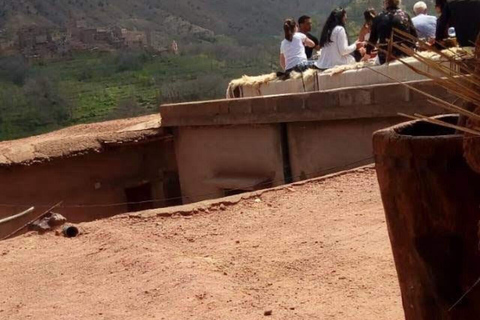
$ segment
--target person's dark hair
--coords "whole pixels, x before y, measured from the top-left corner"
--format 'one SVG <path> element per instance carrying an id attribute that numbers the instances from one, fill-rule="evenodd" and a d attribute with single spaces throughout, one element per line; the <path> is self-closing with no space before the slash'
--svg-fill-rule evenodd
<path id="1" fill-rule="evenodd" d="M 373 21 L 376 16 L 376 12 L 375 9 L 371 8 L 368 8 L 365 12 L 364 10 L 364 15 L 365 23 L 369 23 Z"/>
<path id="2" fill-rule="evenodd" d="M 346 15 L 346 11 L 342 8 L 338 8 L 333 10 L 327 19 L 321 33 L 320 40 L 319 45 L 320 43 L 320 47 L 322 47 L 332 42 L 331 40 L 331 36 L 333 31 L 335 27 L 340 26 L 344 27 L 345 29 L 345 25 L 343 19 Z"/>
<path id="3" fill-rule="evenodd" d="M 435 7 L 439 7 L 442 11 L 445 6 L 447 2 L 447 0 L 435 0 Z"/>
<path id="4" fill-rule="evenodd" d="M 304 15 L 302 16 L 298 19 L 298 23 L 299 25 L 304 23 L 308 20 L 312 18 L 306 15 Z"/>
<path id="5" fill-rule="evenodd" d="M 386 0 L 386 8 L 389 9 L 395 8 L 399 8 L 399 7 L 401 4 L 401 0 Z"/>
<path id="6" fill-rule="evenodd" d="M 295 19 L 286 19 L 284 22 L 284 27 L 285 39 L 291 42 L 293 40 L 293 36 L 295 32 L 296 22 L 293 20 Z"/>

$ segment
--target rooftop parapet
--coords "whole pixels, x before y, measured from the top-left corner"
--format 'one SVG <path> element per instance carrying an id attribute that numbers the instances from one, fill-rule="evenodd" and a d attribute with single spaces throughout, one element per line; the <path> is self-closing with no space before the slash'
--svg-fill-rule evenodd
<path id="1" fill-rule="evenodd" d="M 240 124 L 259 124 L 293 122 L 337 120 L 380 117 L 395 117 L 399 112 L 410 113 L 434 114 L 439 113 L 440 109 L 431 105 L 427 101 L 427 97 L 401 84 L 385 84 L 360 87 L 336 89 L 326 91 L 259 97 L 230 99 L 176 104 L 165 104 L 160 107 L 163 127 L 188 126 L 229 125 Z M 414 88 L 441 98 L 446 98 L 450 96 L 448 92 L 437 86 L 430 79 L 408 83 Z"/>

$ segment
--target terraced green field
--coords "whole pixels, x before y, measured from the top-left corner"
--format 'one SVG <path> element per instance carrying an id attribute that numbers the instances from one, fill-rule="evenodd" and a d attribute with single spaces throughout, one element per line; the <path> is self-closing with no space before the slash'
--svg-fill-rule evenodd
<path id="1" fill-rule="evenodd" d="M 202 100 L 224 97 L 227 84 L 231 79 L 247 74 L 256 74 L 276 70 L 277 55 L 257 55 L 253 57 L 216 57 L 212 54 L 167 55 L 156 56 L 138 52 L 114 53 L 87 53 L 77 54 L 66 60 L 54 62 L 38 62 L 17 66 L 6 57 L 0 63 L 0 140 L 12 139 L 42 133 L 75 124 L 93 122 L 139 115 L 157 112 L 160 103 Z"/>

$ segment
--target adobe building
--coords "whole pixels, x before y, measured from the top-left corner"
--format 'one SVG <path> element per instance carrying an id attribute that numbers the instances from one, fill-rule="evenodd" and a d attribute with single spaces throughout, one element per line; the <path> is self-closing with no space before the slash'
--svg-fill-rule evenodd
<path id="1" fill-rule="evenodd" d="M 231 99 L 167 105 L 161 106 L 162 126 L 172 128 L 181 187 L 184 202 L 195 202 L 278 185 L 320 176 L 360 166 L 373 162 L 371 138 L 374 131 L 405 121 L 398 113 L 433 115 L 443 111 L 429 104 L 425 96 L 414 90 L 418 89 L 444 99 L 450 98 L 450 94 L 429 80 L 409 82 L 411 89 L 399 84 L 386 84 L 304 93 Z"/>
<path id="2" fill-rule="evenodd" d="M 452 99 L 450 94 L 429 80 L 415 80 L 408 83 L 409 87 L 395 83 L 387 83 L 308 92 L 164 105 L 160 107 L 160 114 L 130 119 L 76 126 L 34 137 L 0 143 L 0 219 L 20 212 L 32 206 L 37 208 L 36 214 L 61 201 L 63 205 L 55 210 L 74 222 L 92 220 L 127 212 L 194 202 L 262 189 L 319 176 L 373 163 L 372 135 L 375 131 L 405 121 L 398 113 L 432 115 L 442 113 L 442 110 L 428 103 L 428 98 L 417 91 L 425 92 L 442 99 Z M 30 215 L 0 228 L 0 236 L 31 219 Z"/>
<path id="3" fill-rule="evenodd" d="M 64 215 L 71 222 L 87 221 L 106 217 L 121 213 L 182 204 L 172 135 L 160 126 L 160 118 L 158 114 L 138 118 L 75 126 L 47 134 L 14 141 L 0 142 L 0 219 L 16 214 L 32 206 L 36 208 L 35 213 L 0 227 L 0 238 L 24 224 L 58 202 L 63 201 L 62 206 L 54 210 Z"/>

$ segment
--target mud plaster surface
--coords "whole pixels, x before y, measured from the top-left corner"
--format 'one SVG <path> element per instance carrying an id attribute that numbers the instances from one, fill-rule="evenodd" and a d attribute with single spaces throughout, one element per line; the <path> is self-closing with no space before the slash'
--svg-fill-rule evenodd
<path id="1" fill-rule="evenodd" d="M 394 320 L 403 318 L 400 296 L 381 201 L 373 169 L 363 169 L 322 181 L 313 181 L 300 186 L 282 188 L 230 205 L 217 206 L 190 216 L 159 217 L 155 215 L 121 216 L 80 225 L 85 234 L 75 239 L 67 239 L 50 234 L 42 236 L 31 234 L 0 243 L 0 319 L 272 319 L 355 319 Z M 272 311 L 272 316 L 264 316 L 265 311 Z"/>

